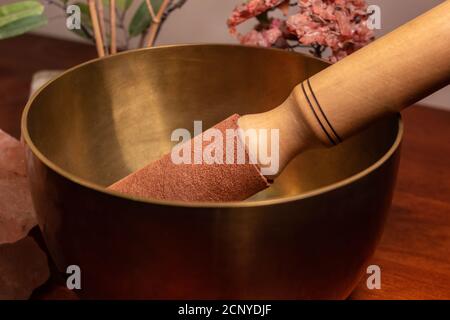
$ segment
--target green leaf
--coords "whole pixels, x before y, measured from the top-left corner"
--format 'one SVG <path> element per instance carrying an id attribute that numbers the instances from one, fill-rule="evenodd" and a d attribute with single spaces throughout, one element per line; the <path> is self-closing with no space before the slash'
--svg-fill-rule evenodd
<path id="1" fill-rule="evenodd" d="M 1 27 L 0 28 L 0 40 L 16 36 L 37 28 L 46 24 L 48 19 L 43 15 L 36 15 L 17 20 Z"/>
<path id="2" fill-rule="evenodd" d="M 145 0 L 144 0 L 137 9 L 129 25 L 128 31 L 130 36 L 133 37 L 137 36 L 144 32 L 150 25 L 151 21 L 150 15 Z M 155 13 L 158 12 L 163 0 L 150 0 L 153 7 Z"/>
<path id="3" fill-rule="evenodd" d="M 44 11 L 44 7 L 40 3 L 36 1 L 19 1 L 21 2 L 16 2 L 0 6 L 0 27 L 21 19 L 28 17 L 41 15 Z"/>

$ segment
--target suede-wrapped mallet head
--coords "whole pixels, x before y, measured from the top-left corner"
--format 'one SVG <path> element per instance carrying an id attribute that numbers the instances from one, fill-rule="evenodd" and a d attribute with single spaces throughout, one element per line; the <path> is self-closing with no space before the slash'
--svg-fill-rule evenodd
<path id="1" fill-rule="evenodd" d="M 194 202 L 223 202 L 244 200 L 269 186 L 269 182 L 261 173 L 258 165 L 249 163 L 239 164 L 235 163 L 231 164 L 226 164 L 226 143 L 223 143 L 223 163 L 203 164 L 174 164 L 169 153 L 112 185 L 108 189 L 135 196 L 152 199 L 185 201 Z M 239 115 L 233 115 L 212 128 L 219 130 L 224 138 L 227 128 L 237 132 Z M 186 143 L 191 143 L 191 159 L 194 159 L 196 139 L 204 148 L 212 142 L 203 141 L 202 136 L 208 133 L 208 130 Z M 234 150 L 234 156 L 238 153 L 238 135 L 233 140 Z M 247 150 L 244 158 L 248 159 Z"/>

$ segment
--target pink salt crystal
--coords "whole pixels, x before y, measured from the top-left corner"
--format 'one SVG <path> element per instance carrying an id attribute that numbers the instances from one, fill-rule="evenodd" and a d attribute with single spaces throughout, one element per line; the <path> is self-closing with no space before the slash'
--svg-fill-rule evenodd
<path id="1" fill-rule="evenodd" d="M 17 174 L 22 176 L 26 176 L 25 158 L 23 145 L 17 140 L 10 136 L 6 133 L 0 129 L 0 179 L 2 171 L 5 171 Z"/>
<path id="2" fill-rule="evenodd" d="M 26 177 L 16 176 L 18 177 L 0 178 L 0 245 L 3 243 L 13 243 L 25 237 L 28 233 L 36 224 L 36 220 L 29 189 L 29 185 Z"/>
<path id="3" fill-rule="evenodd" d="M 0 299 L 26 299 L 36 287 L 42 284 L 48 279 L 49 273 L 48 263 L 46 255 L 39 247 L 33 238 L 27 236 L 29 230 L 36 225 L 36 220 L 26 175 L 24 146 L 18 141 L 0 130 Z"/>
<path id="4" fill-rule="evenodd" d="M 0 244 L 16 242 L 26 236 L 30 229 L 36 225 L 36 220 L 27 178 L 25 167 L 25 157 L 24 146 L 18 141 L 0 130 Z"/>
<path id="5" fill-rule="evenodd" d="M 47 256 L 39 247 L 33 238 L 26 237 L 19 241 L 11 244 L 6 244 L 0 245 L 0 300 L 9 299 L 25 299 L 29 298 L 33 290 L 44 283 L 49 278 L 49 272 Z"/>

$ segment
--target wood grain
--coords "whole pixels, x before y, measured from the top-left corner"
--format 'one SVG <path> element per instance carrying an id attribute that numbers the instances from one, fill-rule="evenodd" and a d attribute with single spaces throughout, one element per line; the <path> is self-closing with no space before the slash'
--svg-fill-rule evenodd
<path id="1" fill-rule="evenodd" d="M 350 297 L 356 299 L 450 299 L 450 133 L 450 113 L 429 108 L 413 107 L 403 113 L 405 125 L 405 134 L 402 149 L 402 154 L 396 190 L 386 228 L 381 242 L 370 264 L 380 265 L 382 271 L 382 290 L 368 290 L 364 279 Z"/>
<path id="2" fill-rule="evenodd" d="M 450 299 L 450 134 L 450 112 L 415 106 L 404 112 L 405 131 L 399 175 L 391 211 L 381 243 L 370 263 L 379 265 L 382 270 L 382 290 L 367 290 L 365 277 L 350 298 L 357 299 Z M 95 47 L 86 45 L 30 35 L 0 41 L 0 51 L 2 55 L 0 62 L 0 127 L 16 137 L 20 137 L 20 114 L 27 100 L 32 74 L 41 69 L 64 69 L 97 56 Z M 36 298 L 57 297 L 58 286 L 49 283 Z"/>

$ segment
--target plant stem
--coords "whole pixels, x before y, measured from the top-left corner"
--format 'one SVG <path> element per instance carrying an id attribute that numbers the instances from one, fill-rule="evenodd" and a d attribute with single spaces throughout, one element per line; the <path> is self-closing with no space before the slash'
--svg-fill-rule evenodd
<path id="1" fill-rule="evenodd" d="M 96 0 L 97 5 L 98 17 L 99 21 L 100 33 L 102 40 L 102 41 L 106 55 L 108 55 L 108 46 L 106 42 L 107 42 L 106 31 L 105 26 L 104 15 L 103 0 Z"/>
<path id="2" fill-rule="evenodd" d="M 140 37 L 138 47 L 140 48 L 144 47 L 145 40 L 147 32 L 142 32 Z"/>
<path id="3" fill-rule="evenodd" d="M 125 19 L 127 10 L 121 11 L 116 6 L 116 0 L 110 0 L 110 17 L 102 19 L 103 13 L 102 6 L 98 5 L 98 14 L 97 12 L 97 7 L 95 15 L 91 14 L 91 16 L 96 16 L 99 27 L 99 31 L 101 36 L 101 42 L 106 44 L 106 30 L 104 23 L 110 23 L 110 53 L 117 53 L 117 35 L 116 28 L 123 30 L 124 46 L 120 46 L 121 49 L 129 49 L 130 39 L 125 23 Z M 157 14 L 152 17 L 153 22 L 147 31 L 142 33 L 139 43 L 139 47 L 143 47 L 145 42 L 146 36 L 148 35 L 147 46 L 153 46 L 158 36 L 162 26 L 170 14 L 177 9 L 180 9 L 188 0 L 164 0 Z M 86 26 L 81 23 L 81 30 L 87 38 L 97 45 L 96 36 L 95 38 L 96 31 L 93 35 Z M 66 13 L 66 10 L 69 3 L 61 3 L 55 0 L 42 0 L 49 5 L 53 5 L 61 9 Z M 108 47 L 104 47 L 103 52 L 108 51 Z M 88 4 L 92 1 L 97 1 L 95 0 L 87 0 Z M 95 28 L 93 22 L 93 30 Z"/>
<path id="4" fill-rule="evenodd" d="M 119 20 L 118 24 L 120 28 L 123 32 L 125 44 L 124 45 L 125 49 L 128 49 L 129 47 L 129 43 L 130 41 L 128 32 L 125 26 L 125 21 L 126 11 L 120 12 L 116 7 L 116 14 L 119 16 Z"/>
<path id="5" fill-rule="evenodd" d="M 149 31 L 148 34 L 148 38 L 146 46 L 148 47 L 152 47 L 154 45 L 158 31 L 160 27 L 161 19 L 162 17 L 172 0 L 163 0 L 163 2 L 160 7 L 156 16 L 155 20 L 150 25 Z"/>
<path id="6" fill-rule="evenodd" d="M 310 46 L 312 47 L 311 53 L 315 56 L 319 58 L 322 58 L 322 54 L 326 48 L 318 44 L 314 44 Z"/>
<path id="7" fill-rule="evenodd" d="M 164 23 L 172 12 L 177 9 L 181 9 L 183 5 L 188 1 L 186 0 L 178 0 L 177 2 L 173 3 L 173 1 L 170 1 L 170 3 L 168 7 L 161 17 L 161 22 L 160 20 L 159 25 L 156 31 L 155 39 L 153 42 L 153 46 L 154 44 L 154 43 L 158 37 L 160 31 Z"/>
<path id="8" fill-rule="evenodd" d="M 96 4 L 95 0 L 88 0 L 89 11 L 91 16 L 92 23 L 94 34 L 98 55 L 99 57 L 103 57 L 105 55 L 103 43 L 100 29 L 100 25 L 98 20 Z"/>
<path id="9" fill-rule="evenodd" d="M 117 52 L 116 39 L 116 12 L 115 8 L 116 8 L 115 0 L 110 0 L 110 48 L 111 54 L 115 54 Z"/>
<path id="10" fill-rule="evenodd" d="M 150 0 L 145 0 L 152 22 L 156 22 L 156 16 L 152 5 L 150 1 Z"/>
<path id="11" fill-rule="evenodd" d="M 169 7 L 166 13 L 168 14 L 177 9 L 179 9 L 188 1 L 186 0 L 178 0 L 177 2 Z"/>
<path id="12" fill-rule="evenodd" d="M 95 41 L 94 37 L 89 31 L 82 23 L 80 26 L 81 30 L 91 41 L 95 43 Z"/>

